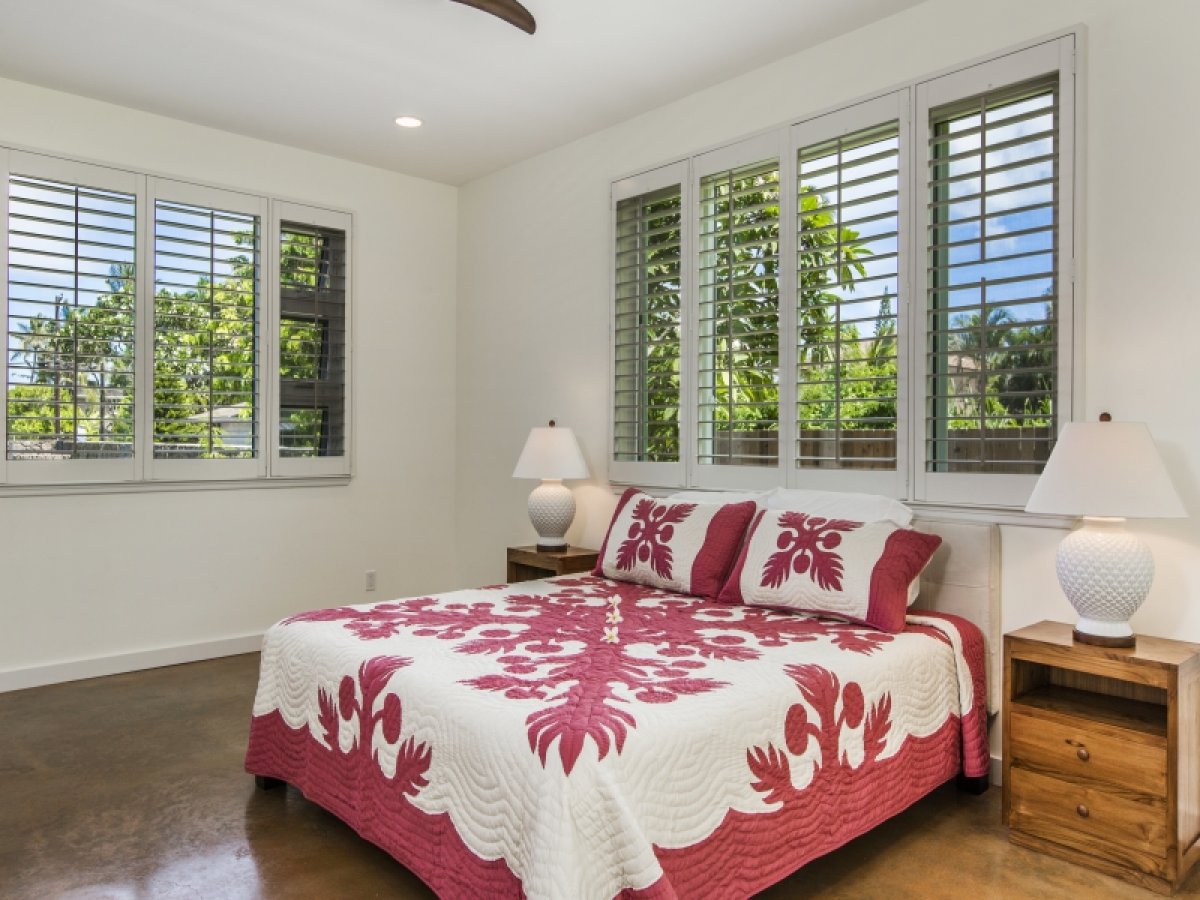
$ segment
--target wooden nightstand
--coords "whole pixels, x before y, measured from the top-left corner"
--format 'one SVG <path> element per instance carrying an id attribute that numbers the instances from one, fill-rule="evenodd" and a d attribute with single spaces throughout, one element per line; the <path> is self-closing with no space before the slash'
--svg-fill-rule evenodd
<path id="1" fill-rule="evenodd" d="M 511 583 L 590 571 L 595 565 L 599 551 L 571 546 L 565 551 L 543 551 L 534 546 L 507 547 L 507 581 Z"/>
<path id="2" fill-rule="evenodd" d="M 1200 645 L 1139 636 L 1135 648 L 1107 648 L 1073 642 L 1071 625 L 1046 621 L 1005 635 L 1003 809 L 1012 842 L 1094 868 L 1162 893 L 1173 893 L 1200 859 L 1200 656 Z"/>

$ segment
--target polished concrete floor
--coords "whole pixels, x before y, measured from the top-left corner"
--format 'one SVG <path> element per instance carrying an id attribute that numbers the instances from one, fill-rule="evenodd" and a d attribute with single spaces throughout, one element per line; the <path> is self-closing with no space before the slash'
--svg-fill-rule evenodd
<path id="1" fill-rule="evenodd" d="M 125 900 L 256 898 L 427 898 L 433 896 L 413 875 L 291 789 L 259 793 L 241 767 L 256 676 L 256 654 L 0 695 L 0 899 L 11 900 L 74 898 Z M 1000 825 L 1000 790 L 975 798 L 944 787 L 905 813 L 764 893 L 763 898 L 1019 898 L 1151 898 L 1149 892 L 1009 844 Z M 1181 895 L 1200 897 L 1200 873 L 1187 883 Z"/>

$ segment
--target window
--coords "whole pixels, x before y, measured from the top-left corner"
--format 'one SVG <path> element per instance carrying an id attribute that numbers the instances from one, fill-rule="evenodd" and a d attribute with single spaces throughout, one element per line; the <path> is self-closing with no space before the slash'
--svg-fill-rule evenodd
<path id="1" fill-rule="evenodd" d="M 280 210 L 284 217 L 279 226 L 278 433 L 278 468 L 298 472 L 340 471 L 344 466 L 348 435 L 347 374 L 348 221 L 345 216 L 289 207 Z"/>
<path id="2" fill-rule="evenodd" d="M 797 405 L 798 437 L 794 462 L 802 469 L 897 469 L 897 369 L 899 357 L 898 320 L 900 261 L 900 136 L 898 122 L 889 122 L 798 148 Z"/>
<path id="3" fill-rule="evenodd" d="M 1043 79 L 931 111 L 929 354 L 927 442 L 928 471 L 1038 471 L 1047 458 L 1055 429 L 1054 389 L 1056 299 L 1056 84 Z"/>
<path id="4" fill-rule="evenodd" d="M 11 460 L 53 460 L 126 458 L 134 454 L 134 422 L 133 418 L 136 272 L 134 252 L 137 221 L 135 195 L 85 185 L 14 174 L 9 176 L 8 263 L 7 457 Z"/>
<path id="5" fill-rule="evenodd" d="M 636 462 L 678 462 L 680 458 L 680 389 L 679 376 L 681 339 L 682 185 L 675 184 L 619 200 L 616 205 L 615 344 L 614 460 Z"/>
<path id="6" fill-rule="evenodd" d="M 1068 35 L 700 155 L 613 184 L 615 239 L 613 445 L 610 479 L 652 485 L 739 488 L 781 485 L 872 491 L 920 501 L 1021 505 L 1048 456 L 1059 426 L 1070 419 L 1073 354 L 1073 35 Z M 678 223 L 693 222 L 691 237 Z"/>
<path id="7" fill-rule="evenodd" d="M 154 456 L 163 459 L 248 459 L 256 457 L 259 446 L 257 323 L 259 308 L 259 222 L 256 216 L 159 200 L 155 205 L 154 376 Z"/>
<path id="8" fill-rule="evenodd" d="M 5 366 L 5 454 L 0 463 L 0 485 L 256 479 L 271 476 L 348 475 L 348 215 L 0 148 L 7 224 L 2 236 L 9 292 L 2 310 L 8 342 Z M 279 365 L 278 395 L 262 376 L 268 359 Z M 268 226 L 279 235 L 278 247 L 262 242 Z M 293 466 L 295 457 L 321 459 L 321 465 Z"/>
<path id="9" fill-rule="evenodd" d="M 682 485 L 684 466 L 682 435 L 684 431 L 683 387 L 687 374 L 682 356 L 684 312 L 683 303 L 691 268 L 684 264 L 689 246 L 686 213 L 688 206 L 687 165 L 676 164 L 631 178 L 613 186 L 612 199 L 614 254 L 613 258 L 612 407 L 611 469 L 621 478 L 635 482 Z"/>
<path id="10" fill-rule="evenodd" d="M 703 466 L 778 466 L 779 454 L 779 366 L 780 172 L 778 159 L 769 159 L 705 175 L 700 179 L 698 239 L 699 248 L 698 369 L 697 462 Z"/>
<path id="11" fill-rule="evenodd" d="M 1048 458 L 1061 424 L 1070 420 L 1074 303 L 1072 279 L 1073 251 L 1073 43 L 1063 38 L 922 84 L 917 91 L 918 142 L 923 158 L 918 165 L 925 190 L 922 239 L 927 253 L 919 284 L 925 319 L 920 351 L 923 409 L 912 418 L 922 424 L 915 482 L 917 497 L 940 502 L 965 498 L 996 504 L 1022 503 Z"/>

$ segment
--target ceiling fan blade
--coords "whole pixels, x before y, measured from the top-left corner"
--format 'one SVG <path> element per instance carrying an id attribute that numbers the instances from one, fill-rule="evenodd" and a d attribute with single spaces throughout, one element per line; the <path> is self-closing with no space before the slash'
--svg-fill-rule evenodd
<path id="1" fill-rule="evenodd" d="M 513 25 L 530 34 L 534 33 L 536 29 L 536 23 L 530 12 L 517 0 L 454 0 L 454 1 L 489 13 Z"/>

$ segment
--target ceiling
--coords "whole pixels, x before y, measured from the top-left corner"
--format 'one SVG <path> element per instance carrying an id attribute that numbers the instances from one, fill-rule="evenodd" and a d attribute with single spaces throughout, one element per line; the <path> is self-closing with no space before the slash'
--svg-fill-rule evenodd
<path id="1" fill-rule="evenodd" d="M 0 0 L 0 76 L 27 82 L 452 184 L 465 182 L 917 4 L 921 0 L 523 0 L 539 23 L 533 37 L 491 16 L 449 0 L 87 0 Z M 399 129 L 392 121 L 404 113 L 425 119 L 421 129 Z"/>

